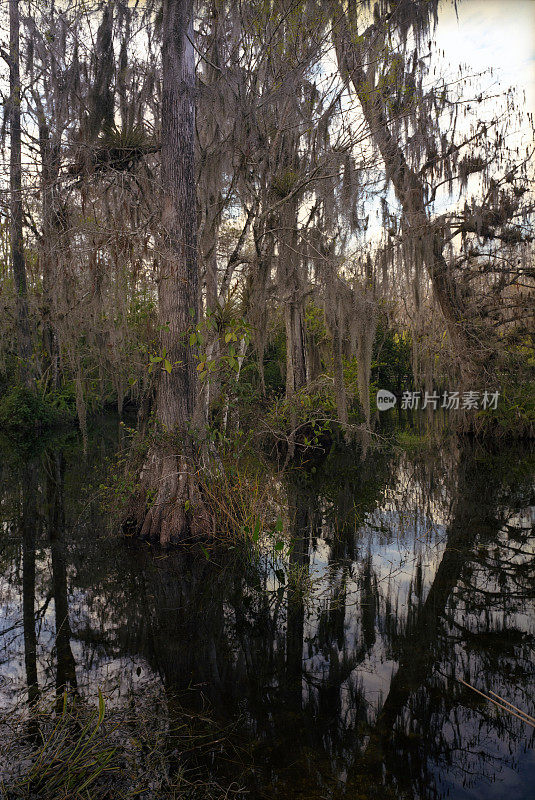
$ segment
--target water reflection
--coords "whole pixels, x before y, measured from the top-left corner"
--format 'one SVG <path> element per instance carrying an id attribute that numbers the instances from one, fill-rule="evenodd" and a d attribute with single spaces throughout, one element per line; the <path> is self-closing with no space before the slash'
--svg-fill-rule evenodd
<path id="1" fill-rule="evenodd" d="M 530 797 L 535 773 L 532 730 L 521 721 L 496 709 L 461 684 L 460 678 L 485 691 L 491 690 L 533 715 L 534 541 L 533 453 L 515 447 L 497 454 L 454 442 L 432 452 L 369 451 L 364 461 L 348 450 L 334 450 L 314 474 L 288 476 L 284 489 L 292 546 L 280 554 L 218 556 L 215 565 L 200 552 L 161 554 L 109 538 L 95 506 L 88 503 L 83 487 L 98 481 L 93 468 L 115 447 L 113 427 L 95 436 L 84 461 L 76 444 L 57 446 L 22 462 L 3 457 L 1 505 L 4 533 L 1 546 L 2 658 L 1 707 L 7 711 L 24 696 L 34 703 L 39 693 L 69 687 L 91 697 L 99 685 L 120 705 L 149 678 L 161 687 L 158 709 L 169 721 L 167 757 L 172 770 L 184 763 L 227 781 L 246 766 L 251 796 L 306 798 L 342 797 L 453 798 L 501 797 L 510 786 L 519 800 Z M 232 743 L 179 755 L 171 732 L 180 725 L 185 705 L 193 714 L 207 710 L 224 725 L 234 721 Z"/>
<path id="2" fill-rule="evenodd" d="M 22 608 L 24 639 L 24 659 L 29 702 L 32 706 L 38 699 L 39 693 L 37 673 L 37 647 L 35 609 L 35 591 L 36 575 L 35 548 L 37 528 L 40 521 L 37 512 L 37 466 L 31 462 L 22 470 L 20 528 L 22 543 Z"/>
<path id="3" fill-rule="evenodd" d="M 53 596 L 55 617 L 56 692 L 59 703 L 64 691 L 77 689 L 75 662 L 71 647 L 71 631 L 69 619 L 67 576 L 67 567 L 64 536 L 65 521 L 64 516 L 64 478 L 65 462 L 62 451 L 48 450 L 43 455 L 43 468 L 46 486 L 46 522 L 50 546 Z"/>

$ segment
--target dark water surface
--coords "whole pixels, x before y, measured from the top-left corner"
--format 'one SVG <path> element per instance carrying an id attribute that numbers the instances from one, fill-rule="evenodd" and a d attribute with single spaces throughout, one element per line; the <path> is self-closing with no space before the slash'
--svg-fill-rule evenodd
<path id="1" fill-rule="evenodd" d="M 534 453 L 517 445 L 502 445 L 494 452 L 454 441 L 434 449 L 369 451 L 363 462 L 353 450 L 335 450 L 308 480 L 298 474 L 282 482 L 272 477 L 272 506 L 266 510 L 284 521 L 284 549 L 273 536 L 246 555 L 241 548 L 206 559 L 202 549 L 166 555 L 112 538 L 91 494 L 99 482 L 98 469 L 117 447 L 118 421 L 108 418 L 93 433 L 86 456 L 75 436 L 55 441 L 29 453 L 5 444 L 0 450 L 0 715 L 5 721 L 16 707 L 68 685 L 90 700 L 100 687 L 111 705 L 144 704 L 172 730 L 185 711 L 206 714 L 231 730 L 228 744 L 206 746 L 196 763 L 227 786 L 234 778 L 247 784 L 252 798 L 430 798 L 526 800 L 535 796 L 534 729 L 473 693 L 459 678 L 487 693 L 492 691 L 534 716 L 535 540 Z M 178 761 L 170 731 L 168 749 L 170 770 Z"/>

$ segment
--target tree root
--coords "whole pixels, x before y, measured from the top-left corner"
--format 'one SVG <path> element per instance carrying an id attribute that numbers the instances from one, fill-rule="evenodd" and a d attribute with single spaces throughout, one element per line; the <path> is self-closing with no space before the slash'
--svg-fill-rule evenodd
<path id="1" fill-rule="evenodd" d="M 122 525 L 124 532 L 145 540 L 156 541 L 165 548 L 174 543 L 181 543 L 205 537 L 212 531 L 211 519 L 203 499 L 200 485 L 199 472 L 185 456 L 154 449 L 149 455 L 140 475 L 140 489 L 133 499 Z"/>

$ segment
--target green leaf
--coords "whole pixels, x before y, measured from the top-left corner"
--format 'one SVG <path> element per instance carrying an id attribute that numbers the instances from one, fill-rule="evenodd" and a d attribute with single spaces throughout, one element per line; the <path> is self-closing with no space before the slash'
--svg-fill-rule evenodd
<path id="1" fill-rule="evenodd" d="M 260 530 L 260 520 L 257 520 L 252 534 L 252 538 L 253 542 L 257 542 L 259 538 Z"/>
<path id="2" fill-rule="evenodd" d="M 169 359 L 165 359 L 163 366 L 163 370 L 164 369 L 169 373 L 167 374 L 171 374 L 172 370 L 172 365 L 170 361 L 167 360 Z"/>
<path id="3" fill-rule="evenodd" d="M 284 547 L 284 542 L 280 540 L 279 540 L 275 542 L 274 546 L 274 550 L 277 551 L 282 551 Z"/>
<path id="4" fill-rule="evenodd" d="M 281 517 L 278 517 L 275 527 L 275 530 L 281 532 L 283 529 L 283 522 Z"/>
<path id="5" fill-rule="evenodd" d="M 203 553 L 207 561 L 211 560 L 210 559 L 209 553 L 207 549 L 201 544 L 200 546 Z"/>
<path id="6" fill-rule="evenodd" d="M 190 346 L 192 346 L 196 344 L 197 340 L 197 335 L 195 332 L 190 334 L 189 341 Z"/>
<path id="7" fill-rule="evenodd" d="M 228 332 L 225 336 L 225 343 L 227 343 L 227 344 L 231 341 L 232 337 L 232 332 Z"/>

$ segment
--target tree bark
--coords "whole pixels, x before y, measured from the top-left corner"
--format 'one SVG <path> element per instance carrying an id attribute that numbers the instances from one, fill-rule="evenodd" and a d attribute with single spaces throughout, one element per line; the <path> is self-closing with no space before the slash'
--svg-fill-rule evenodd
<path id="1" fill-rule="evenodd" d="M 21 94 L 20 71 L 20 35 L 19 0 L 9 0 L 10 46 L 9 54 L 10 80 L 10 226 L 11 261 L 15 286 L 17 323 L 17 338 L 19 362 L 19 373 L 21 381 L 29 388 L 33 386 L 32 348 L 29 319 L 27 291 L 27 282 L 23 240 L 22 172 L 21 157 Z"/>
<path id="2" fill-rule="evenodd" d="M 344 377 L 343 354 L 343 348 L 340 321 L 336 314 L 331 321 L 332 343 L 333 371 L 334 385 L 338 420 L 345 429 L 348 424 L 347 396 Z"/>
<path id="3" fill-rule="evenodd" d="M 288 458 L 293 458 L 295 454 L 295 435 L 297 427 L 297 409 L 293 400 L 295 394 L 307 385 L 308 373 L 306 342 L 306 328 L 304 302 L 305 293 L 298 247 L 298 201 L 294 198 L 284 204 L 279 216 L 281 230 L 278 237 L 278 257 L 277 280 L 280 298 L 283 303 L 286 340 L 286 399 L 289 403 L 290 433 L 288 437 Z"/>
<path id="4" fill-rule="evenodd" d="M 161 157 L 163 251 L 158 285 L 159 321 L 165 327 L 161 336 L 161 343 L 171 363 L 182 362 L 168 374 L 163 372 L 158 386 L 157 407 L 157 419 L 165 429 L 171 430 L 192 420 L 197 392 L 195 365 L 191 349 L 184 340 L 184 335 L 191 324 L 197 324 L 198 281 L 194 153 L 195 99 L 195 66 L 193 44 L 193 3 L 189 0 L 165 0 L 163 22 L 162 152 Z"/>
<path id="5" fill-rule="evenodd" d="M 160 271 L 158 281 L 158 293 L 161 354 L 172 365 L 170 371 L 161 370 L 156 393 L 156 436 L 141 474 L 141 490 L 135 504 L 134 523 L 143 538 L 158 539 L 162 545 L 197 534 L 206 529 L 208 521 L 200 493 L 198 475 L 205 447 L 201 441 L 199 423 L 202 413 L 193 348 L 189 344 L 188 330 L 197 323 L 199 283 L 197 249 L 195 163 L 195 71 L 193 17 L 193 0 L 164 0 L 163 7 L 161 158 L 162 226 Z M 155 497 L 149 508 L 149 496 Z"/>
<path id="6" fill-rule="evenodd" d="M 61 247 L 59 234 L 61 226 L 58 211 L 58 183 L 60 164 L 60 148 L 58 143 L 52 141 L 44 110 L 38 97 L 39 141 L 41 161 L 42 230 L 41 255 L 42 262 L 43 294 L 42 314 L 43 320 L 43 342 L 47 362 L 44 366 L 50 371 L 49 378 L 50 384 L 53 389 L 59 388 L 59 342 L 55 321 L 56 317 L 54 295 L 57 290 L 56 282 L 57 278 L 56 262 L 59 260 Z"/>
<path id="7" fill-rule="evenodd" d="M 304 303 L 304 291 L 298 247 L 297 216 L 298 209 L 296 199 L 284 206 L 281 215 L 281 230 L 279 238 L 279 254 L 277 275 L 280 295 L 284 302 L 284 313 L 286 337 L 286 396 L 289 400 L 295 392 L 303 388 L 307 383 L 307 374 L 306 333 Z"/>

